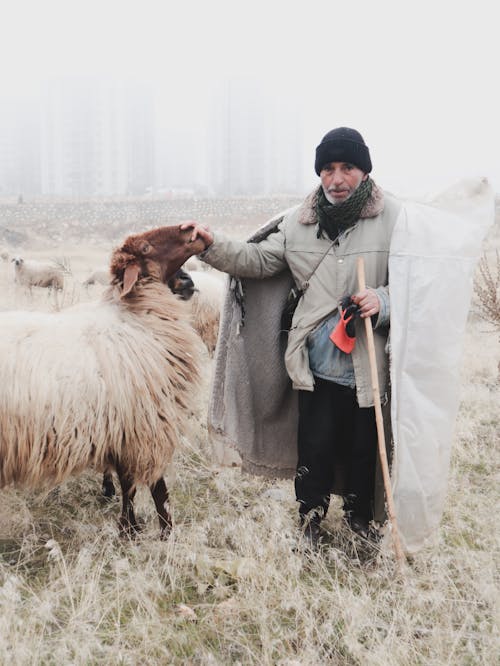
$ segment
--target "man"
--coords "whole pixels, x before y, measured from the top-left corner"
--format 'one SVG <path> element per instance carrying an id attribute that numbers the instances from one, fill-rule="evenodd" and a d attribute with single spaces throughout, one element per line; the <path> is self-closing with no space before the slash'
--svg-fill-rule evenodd
<path id="1" fill-rule="evenodd" d="M 191 222 L 193 238 L 202 237 L 208 247 L 201 257 L 208 263 L 239 278 L 267 278 L 289 269 L 295 283 L 303 292 L 294 314 L 285 353 L 286 370 L 298 395 L 298 456 L 295 479 L 295 491 L 305 536 L 316 546 L 320 535 L 320 522 L 327 512 L 332 491 L 342 495 L 344 503 L 344 518 L 348 526 L 363 537 L 370 537 L 370 522 L 374 518 L 375 477 L 377 438 L 365 329 L 362 319 L 372 316 L 381 395 L 387 395 L 388 362 L 385 349 L 389 327 L 388 259 L 391 236 L 400 208 L 398 201 L 383 192 L 370 177 L 372 166 L 369 150 L 358 130 L 340 127 L 327 132 L 316 149 L 315 170 L 321 182 L 301 205 L 287 212 L 260 242 L 237 242 L 215 235 L 205 226 Z M 342 301 L 356 316 L 353 321 L 356 341 L 351 353 L 344 352 L 329 339 L 342 317 Z M 356 268 L 358 257 L 364 257 L 367 289 L 358 290 Z"/>

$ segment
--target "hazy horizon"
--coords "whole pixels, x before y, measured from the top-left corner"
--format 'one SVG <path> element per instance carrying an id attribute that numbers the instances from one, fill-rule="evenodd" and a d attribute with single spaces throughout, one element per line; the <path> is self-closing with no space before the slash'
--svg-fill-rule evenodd
<path id="1" fill-rule="evenodd" d="M 434 193 L 464 177 L 487 176 L 495 190 L 500 192 L 500 133 L 497 127 L 500 107 L 494 87 L 499 51 L 492 6 L 482 0 L 463 9 L 448 1 L 437 4 L 426 2 L 411 7 L 392 1 L 343 5 L 321 0 L 306 7 L 295 3 L 245 3 L 216 0 L 209 5 L 199 2 L 120 2 L 109 0 L 105 3 L 51 0 L 41 4 L 22 0 L 5 9 L 5 36 L 0 46 L 1 98 L 4 107 L 41 100 L 51 82 L 64 78 L 76 80 L 87 78 L 142 86 L 152 91 L 157 117 L 163 120 L 163 130 L 179 137 L 187 135 L 199 142 L 214 140 L 207 133 L 207 120 L 213 112 L 214 90 L 237 82 L 242 89 L 264 91 L 273 108 L 254 111 L 260 100 L 249 98 L 248 111 L 265 131 L 263 135 L 276 136 L 281 121 L 286 124 L 290 112 L 298 116 L 299 135 L 290 138 L 299 147 L 302 190 L 317 181 L 313 168 L 315 146 L 331 127 L 346 125 L 360 129 L 372 153 L 374 179 L 387 189 L 403 195 Z M 282 157 L 278 143 L 269 169 L 282 169 L 289 156 Z"/>

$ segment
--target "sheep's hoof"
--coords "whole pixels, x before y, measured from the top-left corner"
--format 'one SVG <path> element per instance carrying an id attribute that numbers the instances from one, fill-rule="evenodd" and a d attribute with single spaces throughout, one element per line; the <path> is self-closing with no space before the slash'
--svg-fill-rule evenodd
<path id="1" fill-rule="evenodd" d="M 103 472 L 102 483 L 101 487 L 102 493 L 105 499 L 110 499 L 116 495 L 116 492 L 112 474 L 109 472 Z"/>
<path id="2" fill-rule="evenodd" d="M 169 537 L 171 532 L 172 526 L 170 525 L 165 525 L 167 526 L 162 526 L 160 529 L 160 540 L 162 541 L 166 541 Z"/>
<path id="3" fill-rule="evenodd" d="M 114 486 L 110 487 L 104 486 L 102 488 L 102 495 L 104 499 L 104 500 L 109 501 L 113 499 L 116 495 L 116 492 Z"/>
<path id="4" fill-rule="evenodd" d="M 126 518 L 122 516 L 118 522 L 120 534 L 121 537 L 125 537 L 131 539 L 135 539 L 138 535 L 142 529 L 137 522 L 132 523 Z"/>

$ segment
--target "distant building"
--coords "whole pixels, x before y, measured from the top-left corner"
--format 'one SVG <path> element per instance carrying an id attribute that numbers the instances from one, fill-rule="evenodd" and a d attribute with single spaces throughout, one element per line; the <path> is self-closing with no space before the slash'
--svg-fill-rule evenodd
<path id="1" fill-rule="evenodd" d="M 15 196 L 23 201 L 26 196 L 33 196 L 39 194 L 40 190 L 40 135 L 38 106 L 31 100 L 2 100 L 0 107 L 0 196 Z"/>
<path id="2" fill-rule="evenodd" d="M 154 133 L 152 96 L 148 89 L 126 86 L 119 83 L 92 79 L 67 78 L 55 81 L 48 86 L 42 106 L 41 141 L 41 194 L 78 197 L 110 195 L 143 194 L 154 184 Z"/>
<path id="3" fill-rule="evenodd" d="M 123 114 L 126 123 L 125 134 L 127 149 L 128 180 L 126 193 L 138 195 L 151 192 L 154 188 L 155 178 L 155 167 L 156 131 L 154 111 L 154 100 L 152 90 L 148 85 L 135 85 L 127 88 L 124 97 L 124 110 Z M 115 116 L 119 117 L 118 109 Z"/>
<path id="4" fill-rule="evenodd" d="M 175 95 L 169 98 L 169 81 L 164 82 L 162 107 L 149 85 L 86 77 L 64 77 L 48 82 L 38 103 L 13 101 L 0 104 L 0 195 L 26 198 L 39 195 L 79 198 L 134 195 L 139 196 L 245 196 L 302 193 L 304 180 L 300 112 L 288 97 L 288 91 L 250 79 L 233 80 L 213 86 L 211 103 L 207 112 L 205 100 L 200 98 L 198 106 Z"/>
<path id="5" fill-rule="evenodd" d="M 300 113 L 295 102 L 287 98 L 282 91 L 270 100 L 270 108 L 268 115 L 271 135 L 269 139 L 270 149 L 267 158 L 267 166 L 268 182 L 267 191 L 271 194 L 301 194 L 304 189 L 304 171 L 308 168 L 312 171 L 313 161 L 310 157 L 308 161 L 304 159 L 302 137 L 302 122 Z"/>
<path id="6" fill-rule="evenodd" d="M 171 196 L 179 192 L 190 191 L 194 194 L 195 173 L 196 167 L 200 160 L 204 159 L 205 147 L 197 144 L 192 132 L 185 128 L 180 129 L 168 123 L 168 118 L 163 118 L 165 125 L 159 129 L 156 139 L 156 191 L 162 195 Z"/>
<path id="7" fill-rule="evenodd" d="M 296 193 L 302 190 L 302 163 L 299 115 L 292 104 L 287 105 L 287 100 L 282 98 L 280 94 L 254 80 L 240 79 L 230 81 L 214 90 L 209 129 L 209 172 L 210 184 L 218 195 L 264 195 L 280 193 Z"/>

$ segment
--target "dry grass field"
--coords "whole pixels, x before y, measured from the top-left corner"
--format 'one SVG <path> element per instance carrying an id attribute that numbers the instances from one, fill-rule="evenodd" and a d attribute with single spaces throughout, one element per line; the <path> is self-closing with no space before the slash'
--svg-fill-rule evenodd
<path id="1" fill-rule="evenodd" d="M 101 496 L 99 475 L 89 472 L 49 491 L 32 492 L 9 489 L 1 490 L 0 527 L 0 664 L 158 664 L 189 665 L 238 664 L 294 666 L 331 665 L 424 666 L 498 664 L 500 652 L 499 536 L 500 438 L 499 331 L 471 311 L 464 351 L 461 395 L 445 514 L 435 539 L 409 562 L 403 577 L 398 577 L 391 549 L 367 550 L 342 527 L 340 505 L 334 502 L 326 523 L 329 535 L 318 554 L 297 550 L 296 509 L 291 481 L 264 481 L 215 464 L 204 418 L 210 375 L 210 359 L 206 357 L 203 400 L 168 473 L 174 528 L 168 542 L 158 541 L 158 526 L 148 491 L 139 490 L 136 505 L 145 528 L 134 542 L 118 536 L 119 500 L 105 502 Z M 137 219 L 130 212 L 113 227 L 107 218 L 95 215 L 91 224 L 66 211 L 65 225 L 44 205 L 21 214 L 13 206 L 0 206 L 0 245 L 27 258 L 56 258 L 69 266 L 65 289 L 58 302 L 39 288 L 30 293 L 14 285 L 11 263 L 0 260 L 0 309 L 54 309 L 100 296 L 103 286 L 81 286 L 91 269 L 105 264 L 111 248 L 130 230 L 196 217 L 242 237 L 268 217 L 249 203 L 235 226 L 216 212 L 184 209 L 178 217 L 165 215 Z M 500 248 L 499 224 L 490 230 L 485 246 L 493 266 L 495 250 Z"/>

